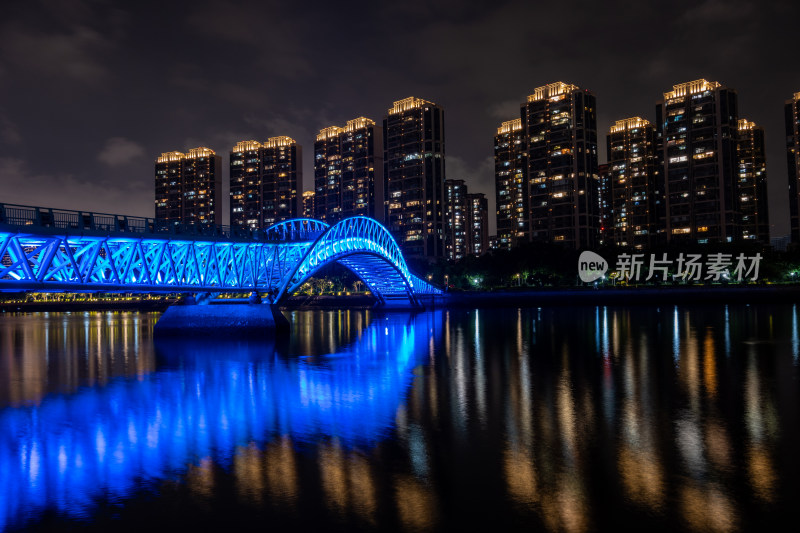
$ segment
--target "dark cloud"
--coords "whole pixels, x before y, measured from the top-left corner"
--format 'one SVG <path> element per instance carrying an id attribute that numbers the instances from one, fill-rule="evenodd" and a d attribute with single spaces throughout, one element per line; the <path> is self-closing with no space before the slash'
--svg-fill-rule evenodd
<path id="1" fill-rule="evenodd" d="M 124 183 L 112 182 L 96 177 L 77 176 L 66 172 L 59 172 L 51 174 L 37 172 L 26 162 L 20 159 L 0 156 L 0 176 L 3 184 L 2 201 L 6 203 L 13 203 L 25 205 L 38 205 L 71 209 L 128 214 L 142 216 L 152 216 L 153 193 L 150 179 L 147 183 Z"/>
<path id="2" fill-rule="evenodd" d="M 598 96 L 600 161 L 605 160 L 605 132 L 614 120 L 637 115 L 653 120 L 655 103 L 673 84 L 705 77 L 738 89 L 741 115 L 766 127 L 771 208 L 778 235 L 787 231 L 786 168 L 783 140 L 783 101 L 800 89 L 800 73 L 790 61 L 799 7 L 792 1 L 618 2 L 441 1 L 292 3 L 275 1 L 116 3 L 106 0 L 41 1 L 9 3 L 0 22 L 0 169 L 4 201 L 47 204 L 152 215 L 153 159 L 162 152 L 206 144 L 225 156 L 236 141 L 289 134 L 304 146 L 305 188 L 311 188 L 313 137 L 320 128 L 363 115 L 380 122 L 393 101 L 413 94 L 445 106 L 449 176 L 466 179 L 472 190 L 487 193 L 493 210 L 493 135 L 500 122 L 517 117 L 520 103 L 538 86 L 563 79 L 591 90 Z M 9 193 L 11 181 L 21 187 Z"/>
<path id="3" fill-rule="evenodd" d="M 104 163 L 110 167 L 118 167 L 131 164 L 145 155 L 145 150 L 141 145 L 131 140 L 120 137 L 114 137 L 107 140 L 103 148 L 97 156 L 98 160 Z"/>
<path id="4" fill-rule="evenodd" d="M 8 118 L 4 112 L 0 111 L 0 142 L 13 145 L 19 143 L 21 140 L 21 136 L 18 128 L 15 123 Z"/>

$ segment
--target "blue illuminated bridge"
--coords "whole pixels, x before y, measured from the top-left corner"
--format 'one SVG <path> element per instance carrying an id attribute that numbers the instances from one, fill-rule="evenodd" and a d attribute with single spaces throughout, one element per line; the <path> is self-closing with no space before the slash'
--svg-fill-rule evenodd
<path id="1" fill-rule="evenodd" d="M 0 291 L 42 291 L 153 293 L 191 292 L 196 293 L 238 293 L 256 291 L 267 295 L 271 303 L 279 303 L 295 291 L 318 270 L 332 263 L 343 265 L 361 279 L 382 305 L 417 304 L 420 294 L 440 294 L 438 290 L 411 273 L 396 242 L 384 226 L 369 217 L 352 217 L 331 225 L 313 219 L 295 219 L 282 222 L 262 231 L 238 230 L 217 226 L 208 227 L 167 225 L 153 219 L 5 204 L 0 204 Z"/>

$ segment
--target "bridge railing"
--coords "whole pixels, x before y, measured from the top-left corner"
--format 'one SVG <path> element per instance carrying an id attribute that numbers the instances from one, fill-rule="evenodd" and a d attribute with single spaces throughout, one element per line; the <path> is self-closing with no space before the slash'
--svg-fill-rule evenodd
<path id="1" fill-rule="evenodd" d="M 152 218 L 68 210 L 0 203 L 0 224 L 24 227 L 48 228 L 69 231 L 97 231 L 113 233 L 150 233 L 172 235 L 199 236 L 256 240 L 264 240 L 263 232 L 251 229 L 209 224 L 182 224 Z"/>

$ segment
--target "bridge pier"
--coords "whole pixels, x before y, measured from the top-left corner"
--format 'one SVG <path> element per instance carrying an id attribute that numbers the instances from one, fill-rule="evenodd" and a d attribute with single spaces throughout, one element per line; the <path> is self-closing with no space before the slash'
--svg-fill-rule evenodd
<path id="1" fill-rule="evenodd" d="M 173 305 L 164 312 L 154 327 L 154 333 L 159 336 L 168 336 L 234 338 L 274 337 L 286 334 L 289 330 L 289 322 L 282 314 L 277 305 L 268 303 L 254 304 L 242 304 L 186 305 Z"/>
<path id="2" fill-rule="evenodd" d="M 415 299 L 413 300 L 408 297 L 402 297 L 396 298 L 388 297 L 390 298 L 384 297 L 378 301 L 375 306 L 375 310 L 386 311 L 423 311 L 426 307 Z"/>

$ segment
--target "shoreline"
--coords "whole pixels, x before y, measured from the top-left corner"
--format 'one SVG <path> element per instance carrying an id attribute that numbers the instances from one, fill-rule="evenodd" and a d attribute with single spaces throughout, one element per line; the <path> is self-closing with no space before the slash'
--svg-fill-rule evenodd
<path id="1" fill-rule="evenodd" d="M 113 302 L 0 302 L 0 313 L 25 313 L 48 312 L 91 312 L 124 311 L 163 312 L 174 302 L 170 301 L 144 300 L 146 301 Z"/>
<path id="2" fill-rule="evenodd" d="M 503 290 L 487 292 L 451 292 L 440 295 L 420 295 L 419 300 L 428 309 L 451 307 L 527 307 L 583 305 L 664 305 L 787 303 L 800 303 L 800 285 L 761 285 L 757 286 L 707 287 L 700 286 L 684 287 L 665 286 L 661 287 L 546 288 L 540 289 Z M 124 302 L 48 302 L 0 303 L 0 313 L 13 312 L 31 313 L 36 312 L 134 311 L 151 312 L 163 312 L 174 302 L 168 301 L 143 300 Z M 291 296 L 280 308 L 288 310 L 338 309 L 372 309 L 375 301 L 371 296 L 363 295 L 337 296 L 330 295 L 306 296 Z"/>
<path id="3" fill-rule="evenodd" d="M 664 286 L 660 287 L 621 287 L 517 290 L 486 292 L 451 292 L 441 296 L 423 296 L 419 299 L 426 305 L 434 307 L 496 307 L 519 306 L 529 307 L 544 306 L 593 305 L 659 305 L 670 304 L 678 305 L 776 303 L 792 303 L 800 301 L 800 286 L 763 285 L 759 286 L 708 287 L 701 286 L 689 287 Z"/>

